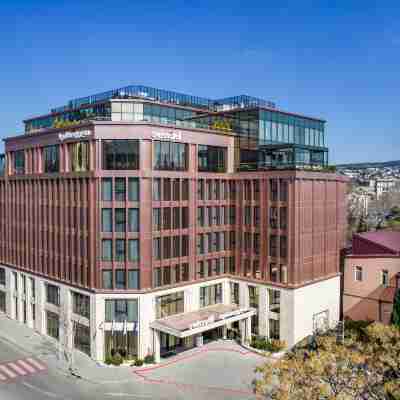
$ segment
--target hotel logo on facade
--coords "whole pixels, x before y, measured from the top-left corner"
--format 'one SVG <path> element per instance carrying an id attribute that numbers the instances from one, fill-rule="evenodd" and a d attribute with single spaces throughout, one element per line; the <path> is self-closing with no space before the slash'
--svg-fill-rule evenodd
<path id="1" fill-rule="evenodd" d="M 67 131 L 63 133 L 59 133 L 58 137 L 60 141 L 62 141 L 70 139 L 82 139 L 87 137 L 91 135 L 93 133 L 89 130 L 81 130 L 79 131 Z"/>
<path id="2" fill-rule="evenodd" d="M 182 132 L 180 131 L 155 131 L 156 130 L 152 131 L 152 138 L 156 140 L 164 140 L 177 141 L 181 141 L 182 139 Z"/>

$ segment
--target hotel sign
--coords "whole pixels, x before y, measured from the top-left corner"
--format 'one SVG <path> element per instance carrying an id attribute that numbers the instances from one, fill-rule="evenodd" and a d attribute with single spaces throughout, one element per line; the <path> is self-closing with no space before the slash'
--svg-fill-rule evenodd
<path id="1" fill-rule="evenodd" d="M 209 319 L 197 321 L 191 324 L 190 323 L 189 329 L 196 329 L 198 328 L 207 326 L 215 322 L 215 319 L 214 314 L 207 318 Z"/>
<path id="2" fill-rule="evenodd" d="M 70 139 L 82 139 L 91 136 L 92 132 L 89 130 L 81 130 L 79 131 L 67 131 L 63 133 L 59 133 L 59 135 L 58 136 L 60 141 L 62 141 Z"/>
<path id="3" fill-rule="evenodd" d="M 182 139 L 182 132 L 180 131 L 172 131 L 174 130 L 168 131 L 162 131 L 156 130 L 158 131 L 153 130 L 155 131 L 152 131 L 152 138 L 158 140 L 160 140 L 181 141 Z"/>

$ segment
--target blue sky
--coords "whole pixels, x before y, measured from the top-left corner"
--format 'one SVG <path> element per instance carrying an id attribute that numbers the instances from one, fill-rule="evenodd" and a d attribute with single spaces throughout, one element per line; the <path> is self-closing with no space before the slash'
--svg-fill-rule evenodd
<path id="1" fill-rule="evenodd" d="M 283 1 L 271 3 L 267 1 L 137 1 L 74 1 L 62 2 L 16 0 L 3 2 L 0 8 L 0 113 L 1 119 L 0 138 L 22 132 L 22 120 L 29 116 L 46 113 L 52 106 L 62 105 L 70 99 L 130 84 L 143 84 L 202 96 L 219 98 L 243 93 L 272 100 L 282 109 L 328 119 L 328 140 L 332 162 L 378 161 L 400 159 L 399 105 L 400 81 L 400 6 L 398 1 Z"/>

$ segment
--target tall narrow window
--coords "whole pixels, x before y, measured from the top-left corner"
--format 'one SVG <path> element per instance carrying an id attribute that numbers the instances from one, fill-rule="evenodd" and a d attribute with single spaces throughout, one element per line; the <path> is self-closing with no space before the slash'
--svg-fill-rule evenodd
<path id="1" fill-rule="evenodd" d="M 70 151 L 70 156 L 71 170 L 75 172 L 81 172 L 89 170 L 89 142 L 79 142 L 71 145 L 73 147 Z"/>
<path id="2" fill-rule="evenodd" d="M 128 242 L 128 261 L 131 262 L 138 262 L 140 258 L 139 241 L 138 239 L 129 239 Z"/>
<path id="3" fill-rule="evenodd" d="M 125 232 L 126 226 L 126 220 L 125 209 L 123 208 L 116 208 L 115 211 L 115 231 L 118 232 Z"/>
<path id="4" fill-rule="evenodd" d="M 112 232 L 112 209 L 110 208 L 103 208 L 102 211 L 102 232 Z"/>
<path id="5" fill-rule="evenodd" d="M 112 178 L 103 178 L 102 181 L 102 201 L 112 201 Z"/>
<path id="6" fill-rule="evenodd" d="M 102 260 L 105 261 L 112 261 L 112 240 L 110 239 L 103 239 L 102 242 Z"/>
<path id="7" fill-rule="evenodd" d="M 128 181 L 128 201 L 132 201 L 136 202 L 139 201 L 140 192 L 139 191 L 139 179 L 137 178 L 129 178 Z"/>
<path id="8" fill-rule="evenodd" d="M 131 208 L 129 209 L 128 210 L 128 228 L 129 232 L 139 232 L 139 209 L 137 208 Z"/>
<path id="9" fill-rule="evenodd" d="M 54 173 L 59 172 L 59 146 L 57 145 L 52 145 L 43 148 L 43 169 L 45 173 Z"/>
<path id="10" fill-rule="evenodd" d="M 24 150 L 20 150 L 13 153 L 14 157 L 14 170 L 15 174 L 24 174 L 25 172 L 25 154 Z"/>
<path id="11" fill-rule="evenodd" d="M 126 257 L 125 248 L 125 240 L 123 239 L 116 239 L 115 244 L 116 242 L 116 247 L 115 252 L 116 258 L 115 256 L 116 261 L 121 262 L 125 262 Z"/>
<path id="12" fill-rule="evenodd" d="M 125 178 L 115 178 L 115 201 L 125 201 L 126 197 L 126 182 Z"/>

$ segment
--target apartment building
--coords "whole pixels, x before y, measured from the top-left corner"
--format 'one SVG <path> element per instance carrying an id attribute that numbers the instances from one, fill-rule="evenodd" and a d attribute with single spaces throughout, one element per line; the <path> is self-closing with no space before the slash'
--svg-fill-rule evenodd
<path id="1" fill-rule="evenodd" d="M 246 95 L 215 100 L 141 86 L 130 86 L 91 96 L 73 100 L 43 116 L 26 119 L 24 134 L 5 139 L 5 154 L 0 159 L 0 311 L 41 333 L 100 360 L 117 351 L 128 358 L 154 354 L 157 361 L 164 355 L 202 344 L 206 341 L 228 336 L 247 341 L 254 335 L 285 340 L 289 346 L 311 333 L 319 323 L 332 323 L 339 319 L 340 287 L 339 254 L 344 245 L 346 223 L 345 196 L 347 179 L 329 171 L 325 132 L 325 121 L 279 110 L 273 103 Z"/>

